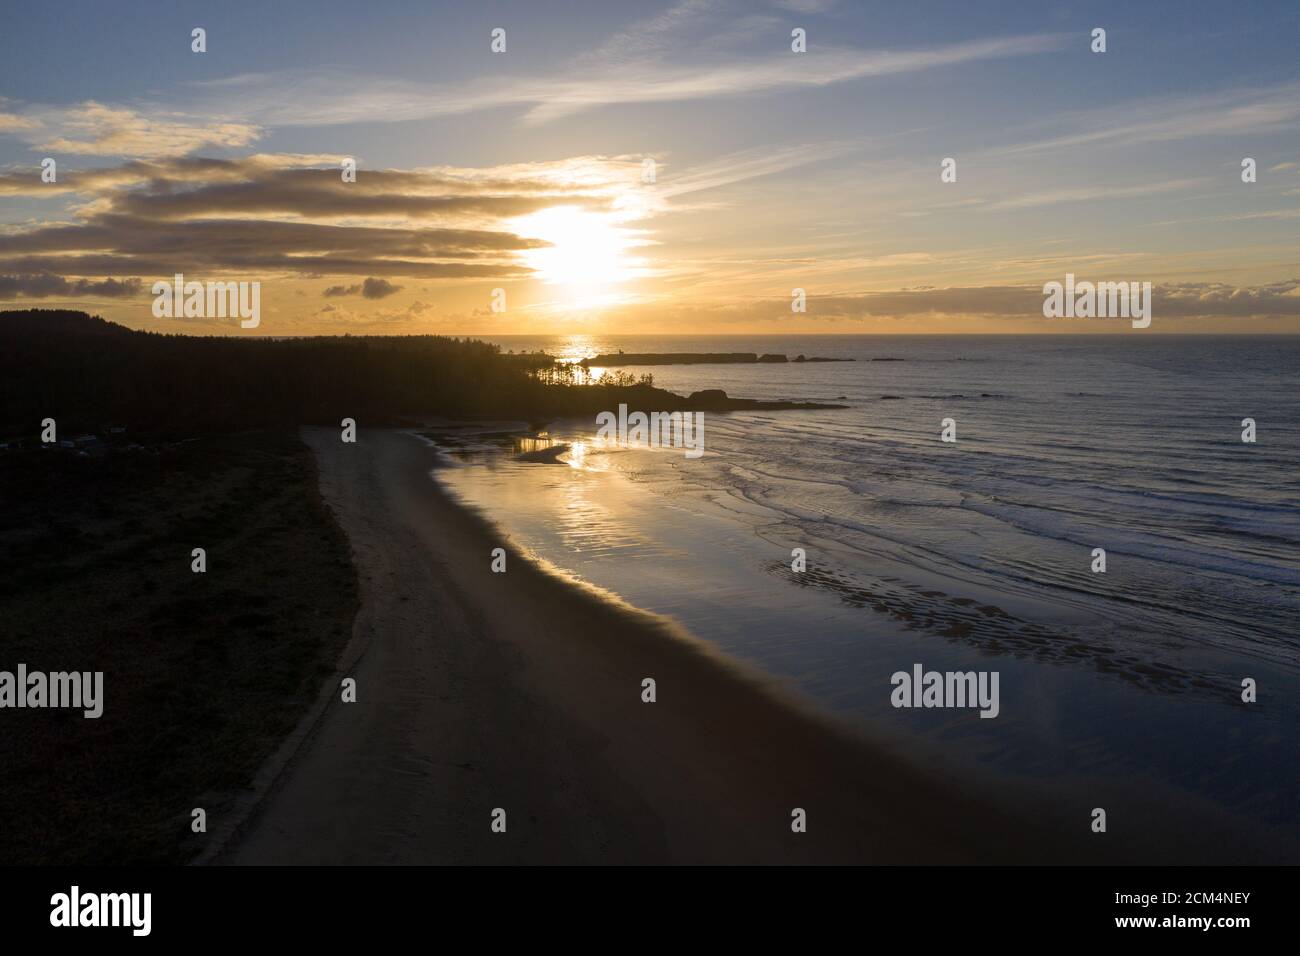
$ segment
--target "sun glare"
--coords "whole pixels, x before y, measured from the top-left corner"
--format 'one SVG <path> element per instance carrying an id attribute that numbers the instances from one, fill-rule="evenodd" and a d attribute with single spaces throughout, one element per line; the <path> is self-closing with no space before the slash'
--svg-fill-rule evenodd
<path id="1" fill-rule="evenodd" d="M 559 306 L 591 307 L 619 301 L 623 294 L 619 287 L 637 274 L 637 263 L 629 251 L 639 243 L 633 231 L 622 225 L 618 217 L 608 213 L 598 213 L 571 206 L 550 207 L 516 219 L 511 224 L 514 232 L 521 236 L 546 242 L 547 246 L 523 251 L 523 261 L 546 285 L 554 287 Z"/>

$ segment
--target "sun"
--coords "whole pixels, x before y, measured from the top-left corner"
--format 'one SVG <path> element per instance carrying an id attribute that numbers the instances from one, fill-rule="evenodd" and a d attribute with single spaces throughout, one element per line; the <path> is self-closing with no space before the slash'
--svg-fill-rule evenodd
<path id="1" fill-rule="evenodd" d="M 509 226 L 518 236 L 545 241 L 547 246 L 524 250 L 522 260 L 544 284 L 554 287 L 560 305 L 575 307 L 592 307 L 620 300 L 623 294 L 620 287 L 638 274 L 638 261 L 630 252 L 639 242 L 635 232 L 624 225 L 616 214 L 597 212 L 574 206 L 556 206 L 514 219 Z"/>

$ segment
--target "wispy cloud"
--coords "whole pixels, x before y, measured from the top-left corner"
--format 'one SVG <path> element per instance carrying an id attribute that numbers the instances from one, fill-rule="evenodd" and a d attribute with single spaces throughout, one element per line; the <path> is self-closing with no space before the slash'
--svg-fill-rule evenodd
<path id="1" fill-rule="evenodd" d="M 739 182 L 776 174 L 804 166 L 840 157 L 861 148 L 861 144 L 850 141 L 838 141 L 746 150 L 721 157 L 714 161 L 694 167 L 664 181 L 655 191 L 662 197 L 672 197 L 717 188 Z"/>
<path id="2" fill-rule="evenodd" d="M 185 155 L 209 147 L 242 148 L 250 145 L 260 137 L 262 131 L 256 125 L 210 117 L 202 118 L 175 112 L 161 113 L 151 110 L 148 115 L 129 107 L 115 107 L 91 101 L 68 107 L 33 107 L 21 116 L 0 115 L 0 131 L 16 133 L 39 149 L 56 153 L 98 156 L 164 157 Z"/>
<path id="3" fill-rule="evenodd" d="M 579 77 L 545 83 L 525 116 L 526 123 L 542 123 L 595 107 L 622 104 L 696 100 L 753 95 L 783 89 L 822 87 L 859 79 L 947 67 L 970 62 L 1044 53 L 1061 47 L 1064 41 L 1057 35 L 1036 35 L 980 40 L 929 48 L 901 51 L 869 51 L 833 48 L 798 56 L 785 53 L 709 67 L 681 66 L 659 62 L 630 65 L 616 75 L 597 80 Z"/>
<path id="4" fill-rule="evenodd" d="M 0 112 L 0 132 L 11 132 L 37 129 L 40 124 L 36 119 L 9 113 Z"/>
<path id="5" fill-rule="evenodd" d="M 244 116 L 252 124 L 277 127 L 330 125 L 382 121 L 409 121 L 509 107 L 523 108 L 523 121 L 534 126 L 597 107 L 748 96 L 777 90 L 823 87 L 860 79 L 949 67 L 966 63 L 1039 54 L 1062 48 L 1066 39 L 1056 33 L 984 39 L 910 50 L 862 50 L 827 47 L 802 56 L 781 52 L 736 58 L 729 62 L 675 63 L 643 53 L 644 48 L 627 44 L 626 59 L 616 60 L 611 46 L 602 58 L 577 69 L 547 77 L 489 77 L 458 85 L 423 84 L 407 80 L 331 72 L 251 74 L 198 84 L 199 101 L 192 109 Z"/>
<path id="6" fill-rule="evenodd" d="M 1042 286 L 987 286 L 983 287 L 891 291 L 844 296 L 827 296 L 810 301 L 810 312 L 828 315 L 918 315 L 931 313 L 1042 317 L 1043 295 Z M 1153 314 L 1167 318 L 1300 315 L 1300 296 L 1293 294 L 1300 285 L 1300 278 L 1256 287 L 1242 287 L 1219 283 L 1187 283 L 1159 284 L 1153 291 Z"/>
<path id="7" fill-rule="evenodd" d="M 1141 143 L 1164 142 L 1211 136 L 1237 136 L 1245 134 L 1293 130 L 1300 118 L 1300 83 L 1293 82 L 1259 89 L 1244 89 L 1186 97 L 1173 97 L 1125 104 L 1121 111 L 1113 106 L 1074 112 L 1056 118 L 1053 123 L 1071 131 L 1064 134 L 1033 139 L 990 151 L 994 155 L 1071 149 L 1076 147 L 1111 145 L 1129 147 Z"/>
<path id="8" fill-rule="evenodd" d="M 837 0 L 775 0 L 775 6 L 792 12 L 806 14 L 817 14 L 824 13 L 836 6 Z"/>
<path id="9" fill-rule="evenodd" d="M 0 97 L 0 133 L 9 133 L 34 129 L 40 125 L 39 121 L 32 117 L 24 116 L 13 113 L 7 111 L 9 100 L 4 97 Z"/>
<path id="10" fill-rule="evenodd" d="M 1066 203 L 1109 201 L 1175 192 L 1204 185 L 1210 181 L 1203 177 L 1157 181 L 1123 186 L 1096 185 L 1040 191 L 1008 196 L 985 203 L 983 208 L 1012 210 Z"/>
<path id="11" fill-rule="evenodd" d="M 835 295 L 810 295 L 807 302 L 809 321 L 824 322 L 841 328 L 882 319 L 916 319 L 930 317 L 959 317 L 1027 321 L 1034 325 L 1060 323 L 1042 317 L 1043 294 L 1041 285 L 985 285 L 979 286 L 906 288 Z M 1157 320 L 1286 318 L 1300 316 L 1300 278 L 1254 286 L 1199 282 L 1163 284 L 1154 287 L 1152 311 Z M 728 301 L 660 303 L 640 308 L 660 310 L 672 324 L 683 329 L 733 326 L 752 328 L 790 315 L 788 297 Z M 1106 320 L 1080 320 L 1095 326 Z"/>

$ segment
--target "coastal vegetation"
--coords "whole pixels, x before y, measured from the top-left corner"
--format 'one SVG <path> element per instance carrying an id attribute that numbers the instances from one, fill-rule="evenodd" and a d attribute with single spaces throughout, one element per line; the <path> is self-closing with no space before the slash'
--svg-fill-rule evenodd
<path id="1" fill-rule="evenodd" d="M 278 429 L 121 446 L 108 455 L 33 451 L 0 452 L 0 605 L 0 669 L 103 672 L 102 715 L 85 720 L 80 710 L 8 711 L 0 743 L 0 819 L 5 820 L 5 864 L 184 863 L 208 838 L 193 828 L 196 807 L 215 826 L 317 694 L 350 633 L 359 598 L 348 544 L 319 495 L 315 459 L 292 430 Z M 194 548 L 205 551 L 205 572 L 194 572 Z"/>
<path id="2" fill-rule="evenodd" d="M 497 346 L 477 340 L 439 336 L 343 336 L 291 338 L 174 335 L 131 330 L 79 311 L 29 310 L 0 313 L 0 440 L 36 441 L 42 420 L 55 419 L 61 436 L 127 426 L 134 433 L 190 434 L 305 425 L 338 425 L 346 417 L 363 426 L 404 425 L 431 415 L 458 419 L 511 418 L 527 420 L 594 414 L 626 404 L 633 410 L 666 411 L 814 407 L 793 403 L 763 403 L 733 399 L 714 389 L 683 397 L 653 386 L 653 378 L 620 371 L 597 379 L 543 353 L 504 356 Z"/>

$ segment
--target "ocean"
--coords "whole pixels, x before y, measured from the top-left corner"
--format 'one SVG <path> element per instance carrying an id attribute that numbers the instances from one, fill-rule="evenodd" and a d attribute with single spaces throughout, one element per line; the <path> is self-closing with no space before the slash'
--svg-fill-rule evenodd
<path id="1" fill-rule="evenodd" d="M 705 414 L 704 456 L 692 461 L 678 449 L 620 448 L 595 441 L 595 421 L 556 421 L 537 442 L 484 442 L 448 450 L 455 465 L 437 476 L 460 500 L 487 513 L 514 542 L 567 574 L 677 621 L 696 636 L 796 689 L 881 742 L 970 787 L 1016 788 L 1087 811 L 1110 804 L 1137 821 L 1177 811 L 1293 844 L 1300 835 L 1297 747 L 1300 657 L 1300 338 L 1131 335 L 1089 337 L 791 336 L 678 337 L 624 336 L 488 337 L 508 350 L 539 349 L 570 358 L 615 351 L 759 352 L 855 359 L 844 363 L 659 366 L 628 369 L 675 393 L 722 387 L 733 397 L 843 403 L 848 409 Z M 1002 700 L 995 720 L 968 709 L 894 707 L 891 676 L 919 664 L 927 670 L 998 672 Z M 560 465 L 516 461 L 515 452 L 559 442 L 572 446 Z M 955 422 L 956 442 L 940 441 L 943 420 Z M 806 553 L 806 571 L 791 570 L 796 547 Z M 1255 421 L 1255 442 L 1241 440 L 1247 417 Z M 1254 682 L 1256 700 L 1243 702 L 1243 682 Z M 1105 572 L 1094 571 L 1098 548 L 1105 551 Z"/>

